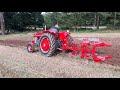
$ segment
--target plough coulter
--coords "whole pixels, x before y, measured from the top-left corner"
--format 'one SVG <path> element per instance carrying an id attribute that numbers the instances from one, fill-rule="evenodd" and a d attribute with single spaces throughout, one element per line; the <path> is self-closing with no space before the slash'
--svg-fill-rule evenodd
<path id="1" fill-rule="evenodd" d="M 100 47 L 111 47 L 111 45 L 107 44 L 104 42 L 98 41 L 100 40 L 94 41 L 90 41 L 89 39 L 85 38 L 84 38 L 80 40 L 75 40 L 70 36 L 70 32 L 69 31 L 56 33 L 56 32 L 49 30 L 44 30 L 44 31 L 34 34 L 34 40 L 33 40 L 28 44 L 27 48 L 28 52 L 34 52 L 35 50 L 35 46 L 37 46 L 38 47 L 41 54 L 47 56 L 48 56 L 48 57 L 53 55 L 57 49 L 62 50 L 60 51 L 65 51 L 70 50 L 72 53 L 72 55 L 77 55 L 80 51 L 80 57 L 83 58 L 91 58 L 96 62 L 101 62 L 105 60 L 108 60 L 112 58 L 112 56 L 99 56 L 96 52 L 97 48 Z"/>

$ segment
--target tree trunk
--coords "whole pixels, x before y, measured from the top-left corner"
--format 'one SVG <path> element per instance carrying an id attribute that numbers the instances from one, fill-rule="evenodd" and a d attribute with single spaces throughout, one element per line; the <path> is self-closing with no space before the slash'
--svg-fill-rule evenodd
<path id="1" fill-rule="evenodd" d="M 116 12 L 114 12 L 114 29 L 116 29 Z"/>
<path id="2" fill-rule="evenodd" d="M 97 19 L 96 21 L 97 16 L 97 12 L 95 12 L 94 15 L 94 23 L 93 26 L 95 30 L 96 28 Z"/>
<path id="3" fill-rule="evenodd" d="M 94 29 L 99 29 L 99 14 L 100 13 L 96 12 L 93 14 L 95 15 L 94 18 L 94 24 L 93 25 Z"/>
<path id="4" fill-rule="evenodd" d="M 2 33 L 2 35 L 5 35 L 5 28 L 4 19 L 4 15 L 3 17 L 4 12 L 0 12 L 0 30 Z"/>
<path id="5" fill-rule="evenodd" d="M 87 28 L 86 20 L 85 22 L 85 30 L 87 29 L 86 26 Z"/>
<path id="6" fill-rule="evenodd" d="M 96 22 L 97 20 L 96 25 L 97 29 L 99 29 L 99 13 L 97 13 L 97 17 L 96 20 L 97 18 Z"/>

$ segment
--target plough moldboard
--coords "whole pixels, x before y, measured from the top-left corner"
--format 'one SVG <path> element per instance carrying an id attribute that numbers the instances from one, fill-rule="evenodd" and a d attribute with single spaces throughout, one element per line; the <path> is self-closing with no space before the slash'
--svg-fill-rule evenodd
<path id="1" fill-rule="evenodd" d="M 68 45 L 70 44 L 63 45 L 62 51 L 63 50 L 67 50 L 65 49 L 70 50 L 72 50 L 72 55 L 76 55 L 78 52 L 82 52 L 81 53 L 80 57 L 83 58 L 93 58 L 95 62 L 101 62 L 105 60 L 108 60 L 112 58 L 112 56 L 100 56 L 96 53 L 96 49 L 99 47 L 111 47 L 112 45 L 104 43 L 106 42 L 102 42 L 97 38 L 82 38 L 84 37 L 80 38 L 82 37 L 76 37 L 76 40 L 73 41 L 73 45 L 71 46 Z M 64 43 L 69 43 L 67 41 L 69 40 L 65 40 L 66 42 Z"/>

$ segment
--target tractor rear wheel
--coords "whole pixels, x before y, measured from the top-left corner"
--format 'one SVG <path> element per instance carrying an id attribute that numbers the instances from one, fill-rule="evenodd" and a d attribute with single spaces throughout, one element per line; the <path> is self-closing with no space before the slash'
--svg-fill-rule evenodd
<path id="1" fill-rule="evenodd" d="M 40 37 L 39 44 L 39 51 L 44 55 L 48 56 L 48 57 L 53 55 L 56 49 L 56 40 L 54 36 L 55 35 L 53 35 L 49 33 L 45 33 Z"/>

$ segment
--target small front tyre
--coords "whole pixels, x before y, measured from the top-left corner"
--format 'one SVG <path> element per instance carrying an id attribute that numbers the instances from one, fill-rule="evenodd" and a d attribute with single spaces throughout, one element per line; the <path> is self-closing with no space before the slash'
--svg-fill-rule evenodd
<path id="1" fill-rule="evenodd" d="M 27 49 L 27 50 L 29 53 L 33 53 L 34 51 L 34 46 L 32 44 L 28 44 Z"/>

